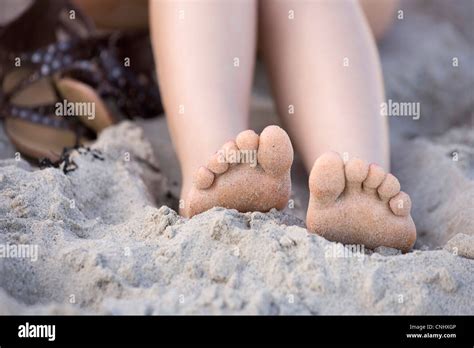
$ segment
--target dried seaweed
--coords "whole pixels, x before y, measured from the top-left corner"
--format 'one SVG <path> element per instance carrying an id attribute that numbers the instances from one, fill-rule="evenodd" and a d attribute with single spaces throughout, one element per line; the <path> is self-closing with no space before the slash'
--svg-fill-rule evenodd
<path id="1" fill-rule="evenodd" d="M 39 161 L 39 165 L 40 169 L 51 168 L 57 168 L 62 170 L 64 174 L 67 174 L 78 169 L 78 165 L 73 161 L 72 155 L 75 151 L 82 155 L 87 154 L 91 155 L 93 159 L 104 161 L 105 159 L 102 154 L 102 152 L 96 149 L 92 149 L 89 147 L 78 145 L 77 146 L 66 148 L 64 148 L 62 153 L 60 157 L 57 161 L 52 161 L 48 158 L 44 158 Z"/>

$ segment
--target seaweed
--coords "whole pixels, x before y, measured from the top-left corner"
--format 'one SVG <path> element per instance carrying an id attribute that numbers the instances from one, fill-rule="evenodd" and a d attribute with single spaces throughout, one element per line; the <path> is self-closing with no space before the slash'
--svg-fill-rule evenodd
<path id="1" fill-rule="evenodd" d="M 104 161 L 105 159 L 103 156 L 101 151 L 96 149 L 91 149 L 90 147 L 79 145 L 72 147 L 68 147 L 64 148 L 59 159 L 56 161 L 52 161 L 48 158 L 43 158 L 39 160 L 39 165 L 40 169 L 50 168 L 54 168 L 61 169 L 65 175 L 69 173 L 78 169 L 78 166 L 71 157 L 72 153 L 75 151 L 82 155 L 85 154 L 91 154 L 92 158 L 97 160 Z"/>

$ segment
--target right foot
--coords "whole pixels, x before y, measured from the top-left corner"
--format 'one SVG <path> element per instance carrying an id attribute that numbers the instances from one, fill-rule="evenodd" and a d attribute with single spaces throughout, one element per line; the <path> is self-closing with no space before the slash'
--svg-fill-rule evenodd
<path id="1" fill-rule="evenodd" d="M 329 240 L 349 244 L 363 244 L 371 249 L 381 246 L 391 247 L 407 252 L 413 247 L 416 239 L 416 229 L 410 214 L 411 202 L 409 196 L 405 193 L 400 191 L 400 185 L 397 179 L 390 173 L 386 174 L 381 167 L 374 164 L 369 165 L 360 159 L 351 159 L 345 165 L 338 153 L 328 151 L 317 159 L 312 169 L 309 180 L 310 198 L 307 216 L 307 226 L 309 230 L 318 234 Z"/>
<path id="2" fill-rule="evenodd" d="M 184 207 L 181 212 L 184 216 L 190 217 L 217 206 L 233 209 L 243 212 L 254 211 L 268 211 L 273 208 L 283 209 L 287 203 L 291 192 L 290 170 L 293 160 L 293 149 L 289 138 L 286 132 L 278 126 L 267 126 L 259 136 L 251 130 L 242 131 L 234 141 L 227 142 L 222 149 L 211 157 L 207 165 L 199 168 L 195 175 L 193 185 L 186 197 Z M 236 162 L 237 157 L 240 153 L 240 160 Z"/>

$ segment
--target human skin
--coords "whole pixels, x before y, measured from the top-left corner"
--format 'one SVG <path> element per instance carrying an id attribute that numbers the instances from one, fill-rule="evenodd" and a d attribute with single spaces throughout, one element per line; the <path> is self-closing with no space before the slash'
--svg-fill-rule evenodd
<path id="1" fill-rule="evenodd" d="M 181 214 L 190 217 L 217 205 L 242 211 L 281 209 L 289 197 L 291 183 L 289 172 L 293 156 L 292 145 L 285 131 L 277 127 L 269 127 L 259 136 L 249 131 L 236 134 L 248 127 L 248 111 L 258 22 L 259 47 L 268 70 L 278 112 L 310 175 L 309 180 L 310 198 L 306 221 L 308 230 L 338 242 L 364 244 L 373 249 L 382 245 L 408 251 L 416 240 L 416 229 L 410 215 L 411 203 L 409 196 L 401 191 L 399 181 L 389 173 L 389 148 L 387 119 L 380 114 L 380 107 L 385 97 L 380 62 L 375 43 L 376 37 L 381 37 L 389 24 L 389 19 L 375 16 L 372 1 L 328 0 L 306 1 L 265 0 L 257 1 L 222 1 L 154 1 L 150 3 L 152 37 L 158 68 L 158 75 L 170 131 L 181 165 L 183 180 Z M 250 168 L 246 163 L 218 161 L 218 155 L 210 156 L 223 145 L 221 151 L 235 153 L 244 150 L 258 151 L 258 165 Z M 368 19 L 372 20 L 372 31 Z"/>
<path id="2" fill-rule="evenodd" d="M 393 22 L 397 0 L 336 0 L 298 1 L 277 0 L 181 1 L 159 0 L 149 2 L 151 26 L 161 88 L 173 141 L 179 157 L 183 174 L 183 193 L 189 189 L 192 175 L 208 156 L 242 130 L 248 128 L 248 107 L 258 24 L 259 47 L 268 69 L 280 117 L 302 157 L 308 172 L 318 156 L 330 148 L 349 157 L 356 156 L 378 164 L 389 170 L 389 149 L 386 119 L 379 117 L 379 108 L 384 96 L 380 65 L 374 41 L 381 38 Z M 130 4 L 123 0 L 109 0 L 102 2 L 87 0 L 73 0 L 93 18 L 115 18 L 110 12 L 123 13 L 115 26 L 126 28 L 139 26 L 146 1 Z M 188 134 L 197 130 L 194 120 L 210 125 L 219 125 L 219 132 L 212 127 L 205 127 L 207 143 L 202 150 L 200 144 L 190 143 Z M 184 108 L 184 117 L 174 117 L 181 104 Z M 239 69 L 232 69 L 235 57 L 239 59 Z M 199 104 L 199 108 L 189 109 L 195 103 Z M 216 122 L 216 109 L 221 114 Z M 178 11 L 185 16 L 180 21 Z M 183 99 L 189 100 L 187 109 Z M 207 97 L 201 98 L 205 90 Z"/>
<path id="3" fill-rule="evenodd" d="M 336 1 L 320 0 L 312 2 L 233 0 L 223 2 L 202 0 L 197 2 L 160 0 L 150 2 L 150 24 L 159 80 L 170 132 L 181 166 L 183 179 L 182 194 L 183 200 L 191 186 L 194 174 L 221 145 L 234 138 L 238 132 L 248 128 L 248 112 L 256 44 L 258 15 L 260 48 L 268 68 L 280 116 L 296 148 L 302 155 L 306 168 L 310 170 L 316 158 L 325 151 L 331 150 L 377 163 L 388 171 L 389 165 L 389 151 L 386 119 L 380 117 L 379 108 L 384 96 L 379 60 L 370 26 L 381 36 L 390 24 L 395 1 L 388 0 L 380 16 L 373 16 L 374 9 L 381 10 L 380 1 L 363 0 L 360 7 L 356 1 Z M 290 10 L 297 16 L 293 21 L 287 17 Z M 289 105 L 293 105 L 294 114 L 288 114 Z M 239 58 L 239 67 L 234 66 L 234 58 Z M 371 20 L 368 25 L 363 10 Z M 345 56 L 350 66 L 343 66 Z M 194 138 L 200 133 L 199 142 Z"/>
<path id="4" fill-rule="evenodd" d="M 210 156 L 228 141 L 235 138 L 239 132 L 248 128 L 249 105 L 256 50 L 257 20 L 257 2 L 252 0 L 206 1 L 164 1 L 150 1 L 150 20 L 154 52 L 157 63 L 157 72 L 163 101 L 171 137 L 180 162 L 183 181 L 182 198 L 185 198 L 192 184 L 193 176 L 199 167 L 205 164 Z"/>
<path id="5" fill-rule="evenodd" d="M 387 119 L 380 116 L 380 106 L 384 99 L 384 91 L 380 63 L 374 37 L 358 2 L 347 0 L 324 0 L 299 2 L 263 0 L 260 3 L 260 20 L 259 24 L 262 52 L 268 71 L 279 114 L 291 138 L 296 149 L 301 155 L 306 168 L 310 171 L 315 161 L 322 153 L 332 150 L 345 155 L 346 158 L 358 157 L 378 164 L 388 171 L 389 167 L 389 148 Z M 292 10 L 294 18 L 289 18 Z"/>

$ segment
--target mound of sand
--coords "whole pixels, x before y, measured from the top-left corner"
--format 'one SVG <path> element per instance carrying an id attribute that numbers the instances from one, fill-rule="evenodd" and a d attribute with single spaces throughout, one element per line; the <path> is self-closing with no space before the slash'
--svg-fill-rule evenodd
<path id="1" fill-rule="evenodd" d="M 180 217 L 168 207 L 154 207 L 144 176 L 155 186 L 167 184 L 160 173 L 149 169 L 157 165 L 149 155 L 150 144 L 140 136 L 141 130 L 129 122 L 105 130 L 93 148 L 103 150 L 103 155 L 83 150 L 74 152 L 71 156 L 78 168 L 66 175 L 59 169 L 32 170 L 25 162 L 4 162 L 0 184 L 1 244 L 38 245 L 38 260 L 11 257 L 3 259 L 0 274 L 3 290 L 2 313 L 67 313 L 82 312 L 105 313 L 250 313 L 280 314 L 377 313 L 472 313 L 472 265 L 473 251 L 465 248 L 455 254 L 456 243 L 463 245 L 474 241 L 456 238 L 450 243 L 451 250 L 417 251 L 405 255 L 383 248 L 374 253 L 369 250 L 353 250 L 308 233 L 302 221 L 290 215 L 278 212 L 241 214 L 233 210 L 216 208 L 188 220 Z M 13 295 L 15 302 L 6 300 Z"/>
<path id="2" fill-rule="evenodd" d="M 418 240 L 414 251 L 404 255 L 393 249 L 357 250 L 308 233 L 303 223 L 307 201 L 307 177 L 297 159 L 293 169 L 295 207 L 279 212 L 241 214 L 233 210 L 216 208 L 187 220 L 175 213 L 180 182 L 178 168 L 163 118 L 139 123 L 126 122 L 105 130 L 91 148 L 75 150 L 69 155 L 78 168 L 65 174 L 61 168 L 39 169 L 22 160 L 14 160 L 14 149 L 0 131 L 0 206 L 0 314 L 104 313 L 119 314 L 227 313 L 296 314 L 474 314 L 474 183 L 474 131 L 472 127 L 474 72 L 467 62 L 472 62 L 473 37 L 468 25 L 471 2 L 467 0 L 448 8 L 438 1 L 403 2 L 404 17 L 382 44 L 381 53 L 387 85 L 387 99 L 421 102 L 421 119 L 391 118 L 392 166 L 404 189 L 413 199 L 413 216 L 418 229 Z M 275 121 L 275 112 L 259 69 L 252 109 L 256 131 Z M 459 67 L 452 67 L 453 56 L 459 57 Z"/>

